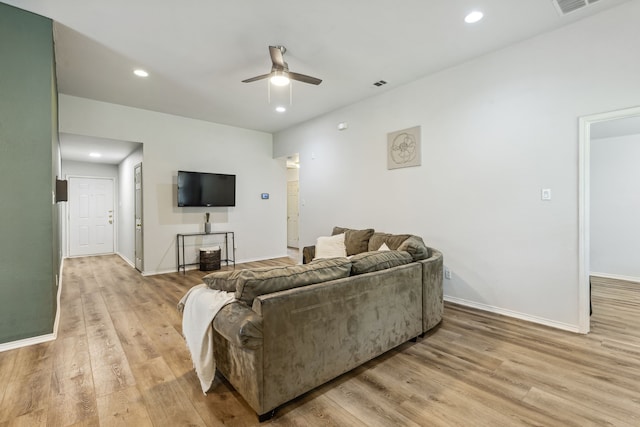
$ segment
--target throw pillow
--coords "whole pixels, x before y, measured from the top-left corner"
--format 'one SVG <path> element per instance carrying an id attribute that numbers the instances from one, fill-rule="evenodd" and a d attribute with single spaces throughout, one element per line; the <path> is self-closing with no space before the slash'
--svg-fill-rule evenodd
<path id="1" fill-rule="evenodd" d="M 202 278 L 203 282 L 211 289 L 229 292 L 235 292 L 236 288 L 236 282 L 232 280 L 229 280 L 230 276 L 234 271 L 232 270 L 227 270 L 225 271 L 219 271 L 208 274 Z"/>
<path id="2" fill-rule="evenodd" d="M 348 256 L 357 254 L 369 251 L 369 240 L 374 233 L 374 229 L 369 229 L 357 230 L 340 227 L 334 227 L 332 234 L 333 235 L 344 233 L 345 235 L 345 241 L 346 251 Z"/>
<path id="3" fill-rule="evenodd" d="M 378 250 L 379 251 L 390 251 L 390 249 L 387 245 L 386 243 L 383 243 Z"/>
<path id="4" fill-rule="evenodd" d="M 318 238 L 315 247 L 315 255 L 314 259 L 342 257 L 347 256 L 345 242 L 345 234 L 341 233 L 330 237 L 324 236 Z"/>
<path id="5" fill-rule="evenodd" d="M 392 250 L 397 250 L 401 243 L 411 236 L 407 234 L 394 235 L 392 234 L 376 232 L 370 237 L 368 249 L 370 251 L 376 251 L 384 242 Z"/>
<path id="6" fill-rule="evenodd" d="M 355 275 L 367 273 L 386 269 L 401 265 L 408 264 L 413 261 L 412 257 L 407 251 L 376 251 L 372 252 L 367 252 L 356 255 L 351 258 L 352 265 L 350 274 Z"/>
<path id="7" fill-rule="evenodd" d="M 351 269 L 351 262 L 346 258 L 321 259 L 305 265 L 298 265 L 283 267 L 252 269 L 235 271 L 230 278 L 239 280 L 235 293 L 236 298 L 252 306 L 254 297 L 279 291 L 342 278 L 349 276 Z"/>
<path id="8" fill-rule="evenodd" d="M 405 240 L 398 248 L 399 251 L 406 251 L 410 253 L 414 261 L 426 259 L 430 257 L 429 251 L 422 238 L 415 236 L 411 236 Z"/>

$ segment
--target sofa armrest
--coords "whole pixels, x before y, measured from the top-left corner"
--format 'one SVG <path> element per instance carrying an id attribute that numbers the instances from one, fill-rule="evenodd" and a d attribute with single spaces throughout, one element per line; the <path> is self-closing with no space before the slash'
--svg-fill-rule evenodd
<path id="1" fill-rule="evenodd" d="M 236 346 L 254 349 L 262 345 L 263 338 L 262 325 L 262 318 L 244 303 L 240 301 L 234 301 L 223 307 L 218 313 L 214 319 L 213 326 L 216 331 L 227 340 Z"/>
<path id="2" fill-rule="evenodd" d="M 433 248 L 429 248 L 430 257 L 424 260 L 418 261 L 422 264 L 423 270 L 423 333 L 431 329 L 441 322 L 444 310 L 443 293 L 443 254 L 439 251 Z"/>
<path id="3" fill-rule="evenodd" d="M 303 248 L 303 264 L 307 264 L 311 262 L 314 259 L 315 255 L 315 246 L 309 246 Z"/>

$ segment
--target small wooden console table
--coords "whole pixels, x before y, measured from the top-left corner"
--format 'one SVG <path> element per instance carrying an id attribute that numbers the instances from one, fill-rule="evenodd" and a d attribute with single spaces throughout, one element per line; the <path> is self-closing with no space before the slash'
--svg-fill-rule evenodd
<path id="1" fill-rule="evenodd" d="M 195 265 L 199 263 L 186 263 L 185 252 L 185 237 L 217 235 L 224 235 L 224 258 L 221 257 L 221 262 L 226 262 L 227 267 L 231 261 L 235 269 L 235 239 L 234 232 L 230 231 L 217 231 L 208 233 L 201 232 L 177 234 L 177 269 L 178 273 L 182 269 L 184 275 L 186 272 L 186 266 Z M 228 246 L 231 245 L 231 253 Z M 230 258 L 230 252 L 232 255 L 232 258 Z"/>

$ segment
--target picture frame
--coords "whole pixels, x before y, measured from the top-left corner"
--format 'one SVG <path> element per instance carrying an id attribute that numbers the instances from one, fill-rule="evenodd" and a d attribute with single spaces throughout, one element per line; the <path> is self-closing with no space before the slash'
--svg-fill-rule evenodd
<path id="1" fill-rule="evenodd" d="M 421 126 L 414 127 L 387 133 L 387 169 L 392 169 L 421 166 Z"/>

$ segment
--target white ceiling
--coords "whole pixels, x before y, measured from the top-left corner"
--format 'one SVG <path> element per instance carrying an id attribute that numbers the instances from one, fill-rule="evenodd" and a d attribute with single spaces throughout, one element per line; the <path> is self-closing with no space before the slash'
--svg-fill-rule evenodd
<path id="1" fill-rule="evenodd" d="M 640 134 L 640 116 L 634 116 L 625 118 L 594 123 L 590 126 L 590 136 L 592 139 L 617 137 Z"/>
<path id="2" fill-rule="evenodd" d="M 117 165 L 142 145 L 141 143 L 85 136 L 60 132 L 59 136 L 60 146 L 60 155 L 63 160 L 78 161 L 95 163 L 112 164 Z M 97 153 L 101 157 L 91 157 L 90 153 Z"/>
<path id="3" fill-rule="evenodd" d="M 321 1 L 279 0 L 269 2 L 262 0 L 223 1 L 207 0 L 2 0 L 9 4 L 52 18 L 56 23 L 54 28 L 58 86 L 61 93 L 268 132 L 275 132 L 349 104 L 380 93 L 511 44 L 560 27 L 629 0 L 602 0 L 568 15 L 559 16 L 552 0 L 407 0 L 392 3 L 387 0 L 325 0 Z M 240 81 L 270 71 L 269 45 L 287 46 L 285 58 L 291 70 L 324 79 L 320 86 L 293 82 L 293 103 L 286 113 L 276 113 L 267 102 L 267 80 L 247 84 Z M 476 25 L 464 24 L 464 15 L 474 9 L 482 10 L 486 17 Z M 150 76 L 144 80 L 131 74 L 136 66 L 149 70 Z M 379 88 L 372 84 L 383 79 L 389 83 Z"/>

